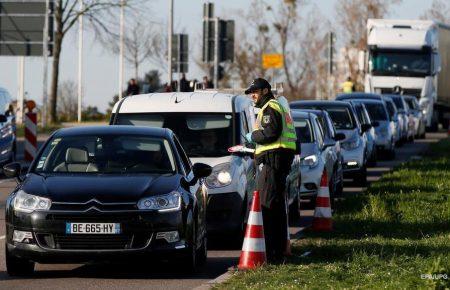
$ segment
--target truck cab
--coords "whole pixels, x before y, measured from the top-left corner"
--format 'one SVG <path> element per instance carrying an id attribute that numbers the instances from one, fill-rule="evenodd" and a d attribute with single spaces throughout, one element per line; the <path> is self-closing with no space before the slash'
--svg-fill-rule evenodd
<path id="1" fill-rule="evenodd" d="M 369 19 L 367 26 L 368 38 L 367 49 L 365 87 L 366 92 L 385 94 L 399 93 L 416 97 L 425 116 L 427 127 L 432 130 L 436 130 L 439 122 L 447 129 L 448 124 L 448 113 L 450 109 L 450 85 L 448 81 L 450 74 L 450 27 L 433 21 L 417 20 Z"/>
<path id="2" fill-rule="evenodd" d="M 247 155 L 231 155 L 227 149 L 238 144 L 244 144 L 244 135 L 253 130 L 255 119 L 254 107 L 251 99 L 245 96 L 206 90 L 186 93 L 158 93 L 132 96 L 124 98 L 113 107 L 110 125 L 131 125 L 169 128 L 175 133 L 189 157 L 193 163 L 200 162 L 205 163 L 213 167 L 213 173 L 204 181 L 208 194 L 207 217 L 208 232 L 212 234 L 217 233 L 242 233 L 255 184 L 254 178 L 255 172 L 253 156 Z"/>

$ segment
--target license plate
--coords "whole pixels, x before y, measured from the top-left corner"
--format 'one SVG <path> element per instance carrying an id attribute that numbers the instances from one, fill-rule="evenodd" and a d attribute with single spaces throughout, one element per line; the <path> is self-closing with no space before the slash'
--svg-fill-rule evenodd
<path id="1" fill-rule="evenodd" d="M 66 223 L 66 234 L 120 234 L 121 230 L 120 223 Z"/>

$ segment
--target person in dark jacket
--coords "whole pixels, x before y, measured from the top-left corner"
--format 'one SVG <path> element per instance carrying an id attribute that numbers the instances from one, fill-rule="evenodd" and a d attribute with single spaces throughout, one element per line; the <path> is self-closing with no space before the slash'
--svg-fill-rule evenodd
<path id="1" fill-rule="evenodd" d="M 136 80 L 137 79 L 131 78 L 128 84 L 126 95 L 129 96 L 138 95 L 140 92 L 140 88 Z"/>
<path id="2" fill-rule="evenodd" d="M 274 262 L 281 261 L 286 248 L 288 234 L 285 189 L 286 178 L 289 173 L 295 153 L 297 139 L 294 125 L 290 116 L 288 109 L 283 107 L 275 98 L 272 93 L 270 84 L 264 79 L 258 78 L 253 81 L 251 85 L 244 93 L 251 95 L 256 107 L 260 108 L 257 119 L 256 126 L 256 130 L 246 135 L 247 142 L 256 143 L 255 157 L 259 172 L 257 176 L 257 189 L 260 193 L 266 246 L 266 253 L 269 262 Z"/>

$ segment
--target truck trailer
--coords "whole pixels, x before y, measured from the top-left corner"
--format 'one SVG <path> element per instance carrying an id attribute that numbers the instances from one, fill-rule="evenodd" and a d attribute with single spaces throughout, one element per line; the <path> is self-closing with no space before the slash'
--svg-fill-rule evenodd
<path id="1" fill-rule="evenodd" d="M 427 130 L 436 131 L 440 122 L 446 130 L 449 126 L 450 114 L 450 26 L 433 21 L 419 20 L 369 19 L 367 25 L 367 49 L 365 65 L 365 91 L 368 92 L 385 94 L 398 93 L 415 96 L 419 101 L 420 106 L 426 118 Z"/>

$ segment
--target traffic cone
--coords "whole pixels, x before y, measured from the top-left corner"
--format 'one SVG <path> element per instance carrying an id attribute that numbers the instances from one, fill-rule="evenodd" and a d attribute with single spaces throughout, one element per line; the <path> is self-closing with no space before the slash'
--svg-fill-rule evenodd
<path id="1" fill-rule="evenodd" d="M 242 250 L 238 267 L 238 269 L 242 270 L 253 269 L 267 262 L 266 255 L 265 242 L 264 235 L 263 220 L 260 201 L 259 192 L 255 190 L 254 194 L 251 208 L 248 219 Z"/>
<path id="2" fill-rule="evenodd" d="M 327 173 L 325 168 L 321 180 L 320 187 L 318 190 L 314 215 L 312 226 L 312 231 L 332 231 L 332 218 L 330 202 L 330 198 L 328 182 L 328 178 Z"/>

